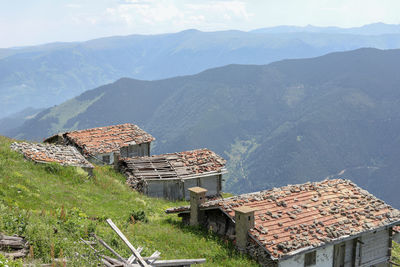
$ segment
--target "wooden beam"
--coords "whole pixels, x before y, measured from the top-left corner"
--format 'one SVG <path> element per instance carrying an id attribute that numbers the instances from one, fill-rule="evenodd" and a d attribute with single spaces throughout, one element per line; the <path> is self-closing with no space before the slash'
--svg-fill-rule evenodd
<path id="1" fill-rule="evenodd" d="M 127 260 L 128 263 L 130 264 L 134 262 L 136 258 L 135 255 L 132 254 Z M 143 247 L 138 247 L 137 250 L 140 254 L 141 253 L 143 249 Z"/>
<path id="2" fill-rule="evenodd" d="M 179 259 L 175 260 L 158 260 L 152 263 L 152 266 L 182 266 L 194 264 L 198 264 L 205 263 L 206 261 L 206 259 Z"/>
<path id="3" fill-rule="evenodd" d="M 131 264 L 130 264 L 121 256 L 114 250 L 104 241 L 100 238 L 95 235 L 94 236 L 99 242 L 101 244 L 113 254 L 122 262 L 126 264 L 128 265 L 126 266 L 131 266 Z"/>
<path id="4" fill-rule="evenodd" d="M 151 258 L 155 258 L 153 259 L 148 260 L 150 264 L 151 264 L 158 259 L 161 253 L 159 251 L 155 251 L 150 257 Z"/>
<path id="5" fill-rule="evenodd" d="M 87 245 L 93 250 L 94 250 L 94 251 L 96 254 L 100 252 L 94 248 L 90 243 L 81 238 L 80 239 L 81 241 Z"/>
<path id="6" fill-rule="evenodd" d="M 105 266 L 109 267 L 113 267 L 113 265 L 111 264 L 106 260 L 102 258 L 101 260 Z"/>
<path id="7" fill-rule="evenodd" d="M 135 256 L 137 259 L 140 265 L 141 265 L 144 267 L 149 267 L 149 266 L 146 262 L 141 256 L 140 254 L 133 246 L 125 236 L 112 221 L 111 219 L 107 219 L 106 221 L 117 234 L 122 240 L 129 248 Z"/>
<path id="8" fill-rule="evenodd" d="M 119 266 L 123 267 L 126 266 L 124 263 L 117 260 L 108 256 L 104 255 L 102 255 L 103 258 L 108 261 L 108 262 L 113 264 L 113 266 Z"/>

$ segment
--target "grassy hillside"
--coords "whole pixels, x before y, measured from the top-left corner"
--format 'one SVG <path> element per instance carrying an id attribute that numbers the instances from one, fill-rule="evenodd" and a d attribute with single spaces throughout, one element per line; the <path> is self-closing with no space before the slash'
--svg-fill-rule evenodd
<path id="1" fill-rule="evenodd" d="M 56 164 L 37 164 L 24 160 L 23 156 L 9 149 L 11 140 L 0 136 L 0 233 L 24 235 L 33 247 L 33 262 L 51 262 L 52 255 L 57 258 L 65 256 L 72 261 L 67 266 L 96 266 L 97 262 L 92 253 L 86 246 L 78 242 L 79 238 L 89 239 L 89 233 L 94 232 L 126 257 L 130 254 L 126 247 L 106 224 L 105 219 L 110 217 L 134 245 L 146 247 L 143 254 L 148 255 L 156 250 L 160 251 L 163 259 L 188 258 L 207 258 L 207 263 L 203 266 L 258 266 L 253 261 L 236 253 L 230 243 L 200 229 L 181 225 L 176 215 L 165 215 L 164 210 L 169 207 L 184 204 L 146 197 L 130 190 L 124 183 L 125 178 L 109 167 L 95 167 L 94 178 L 89 178 L 81 171 L 72 167 L 62 167 Z M 130 219 L 133 213 L 140 215 L 143 211 L 146 219 L 139 220 L 141 215 L 134 224 Z"/>

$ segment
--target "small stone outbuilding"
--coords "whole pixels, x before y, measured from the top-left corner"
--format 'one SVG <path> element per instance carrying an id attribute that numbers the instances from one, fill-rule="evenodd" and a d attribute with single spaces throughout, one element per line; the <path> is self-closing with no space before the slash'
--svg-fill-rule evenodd
<path id="1" fill-rule="evenodd" d="M 127 183 L 134 189 L 153 197 L 159 197 L 173 200 L 184 199 L 189 199 L 189 195 L 188 188 L 198 186 L 207 189 L 207 197 L 217 196 L 220 194 L 222 185 L 222 175 L 226 172 L 225 165 L 226 161 L 215 153 L 207 149 L 198 149 L 196 150 L 151 156 L 147 157 L 123 158 L 119 160 L 117 168 L 127 177 Z"/>
<path id="2" fill-rule="evenodd" d="M 133 124 L 126 123 L 126 124 L 117 125 L 67 132 L 54 135 L 44 140 L 44 142 L 75 146 L 86 158 L 96 163 L 113 164 L 114 162 L 114 153 L 120 154 L 123 157 L 150 156 L 150 143 L 156 139 L 137 126 Z"/>
<path id="3" fill-rule="evenodd" d="M 19 152 L 23 154 L 25 158 L 33 161 L 39 163 L 51 163 L 53 162 L 58 163 L 64 166 L 70 166 L 79 167 L 85 170 L 89 175 L 93 175 L 93 165 L 89 162 L 79 153 L 75 147 L 69 146 L 35 143 L 29 143 L 23 142 L 19 143 L 15 142 L 11 144 L 11 149 Z"/>
<path id="4" fill-rule="evenodd" d="M 348 267 L 353 266 L 390 266 L 393 232 L 393 228 L 400 224 L 400 211 L 391 207 L 348 180 L 337 179 L 313 183 L 294 185 L 212 201 L 205 201 L 205 190 L 194 188 L 189 189 L 191 193 L 190 206 L 168 209 L 166 213 L 178 213 L 185 223 L 193 225 L 201 225 L 234 241 L 239 250 L 247 253 L 256 259 L 263 266 L 283 267 L 296 266 Z"/>

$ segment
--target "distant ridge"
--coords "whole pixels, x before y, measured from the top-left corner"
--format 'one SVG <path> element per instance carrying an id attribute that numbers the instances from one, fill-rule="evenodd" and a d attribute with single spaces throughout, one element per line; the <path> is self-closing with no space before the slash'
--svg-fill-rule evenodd
<path id="1" fill-rule="evenodd" d="M 269 27 L 257 29 L 250 31 L 256 33 L 306 33 L 304 32 L 313 33 L 343 34 L 366 35 L 372 35 L 395 34 L 400 34 L 400 24 L 387 24 L 379 22 L 365 25 L 358 27 L 345 28 L 328 26 L 329 27 L 323 27 L 310 25 L 304 26 L 287 26 L 285 25 L 281 26 Z"/>
<path id="2" fill-rule="evenodd" d="M 84 42 L 53 43 L 37 46 L 0 49 L 0 118 L 20 111 L 28 107 L 41 108 L 59 104 L 88 90 L 124 77 L 148 80 L 154 80 L 185 75 L 192 75 L 211 68 L 232 64 L 265 64 L 288 58 L 303 58 L 319 56 L 330 52 L 351 50 L 364 47 L 372 47 L 382 49 L 400 48 L 400 34 L 397 25 L 373 24 L 358 28 L 349 29 L 310 27 L 301 28 L 285 26 L 249 32 L 233 30 L 213 32 L 204 32 L 192 29 L 176 33 L 152 35 L 137 35 L 106 37 Z M 351 30 L 353 34 L 347 34 Z"/>

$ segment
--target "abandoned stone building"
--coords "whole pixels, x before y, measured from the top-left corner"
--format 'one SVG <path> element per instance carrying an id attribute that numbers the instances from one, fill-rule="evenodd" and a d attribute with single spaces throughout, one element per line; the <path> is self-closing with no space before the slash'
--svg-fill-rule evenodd
<path id="1" fill-rule="evenodd" d="M 145 157 L 123 158 L 119 160 L 117 168 L 127 177 L 127 183 L 133 188 L 150 196 L 165 198 L 173 200 L 190 198 L 188 188 L 199 186 L 203 187 L 207 189 L 207 197 L 220 195 L 222 183 L 222 175 L 226 172 L 225 165 L 226 161 L 215 153 L 207 149 L 198 149 L 196 150 Z"/>
<path id="2" fill-rule="evenodd" d="M 114 153 L 118 153 L 123 157 L 150 156 L 150 143 L 156 139 L 137 126 L 133 124 L 126 123 L 126 124 L 117 125 L 67 132 L 54 135 L 44 140 L 44 142 L 75 146 L 83 155 L 91 161 L 96 163 L 113 164 L 114 160 Z"/>
<path id="3" fill-rule="evenodd" d="M 11 149 L 15 150 L 23 154 L 25 158 L 33 161 L 39 163 L 50 163 L 55 162 L 60 164 L 64 166 L 70 166 L 79 167 L 85 170 L 89 175 L 93 175 L 93 165 L 88 162 L 77 150 L 77 149 L 71 146 L 56 145 L 52 144 L 28 143 L 25 142 L 19 143 L 16 142 L 11 144 Z"/>
<path id="4" fill-rule="evenodd" d="M 390 266 L 393 229 L 396 225 L 400 225 L 400 211 L 393 208 L 357 186 L 349 180 L 336 179 L 298 185 L 291 185 L 279 188 L 222 199 L 210 201 L 205 201 L 206 190 L 199 187 L 190 188 L 191 195 L 190 206 L 168 209 L 166 213 L 178 213 L 185 223 L 193 225 L 202 225 L 215 232 L 233 240 L 239 250 L 246 252 L 256 259 L 261 265 L 278 267 L 295 266 L 317 266 L 321 267 L 358 266 Z"/>

